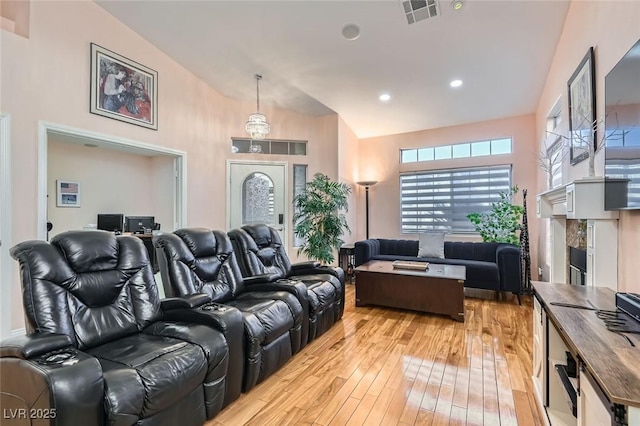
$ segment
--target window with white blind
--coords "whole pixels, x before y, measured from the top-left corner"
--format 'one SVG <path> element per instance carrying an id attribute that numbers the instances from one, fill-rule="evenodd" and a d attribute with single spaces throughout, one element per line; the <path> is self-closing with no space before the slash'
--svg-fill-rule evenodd
<path id="1" fill-rule="evenodd" d="M 492 203 L 500 200 L 500 192 L 509 192 L 511 186 L 511 165 L 438 170 L 404 173 L 400 175 L 401 211 L 401 233 L 418 233 L 427 231 L 474 232 L 474 226 L 466 217 L 469 213 L 489 211 Z"/>

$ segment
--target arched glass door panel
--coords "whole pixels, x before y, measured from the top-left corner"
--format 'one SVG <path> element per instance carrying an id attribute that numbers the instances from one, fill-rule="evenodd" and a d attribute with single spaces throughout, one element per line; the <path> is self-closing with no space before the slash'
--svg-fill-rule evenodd
<path id="1" fill-rule="evenodd" d="M 255 172 L 246 177 L 242 185 L 242 221 L 243 225 L 247 224 L 264 223 L 270 225 L 274 225 L 274 185 L 273 181 L 268 175 L 259 172 Z"/>

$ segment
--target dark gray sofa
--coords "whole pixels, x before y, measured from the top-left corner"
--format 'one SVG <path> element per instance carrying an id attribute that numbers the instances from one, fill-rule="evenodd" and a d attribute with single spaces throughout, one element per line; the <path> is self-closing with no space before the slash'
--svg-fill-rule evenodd
<path id="1" fill-rule="evenodd" d="M 466 267 L 466 276 L 465 287 L 508 292 L 516 294 L 520 303 L 520 251 L 518 247 L 513 245 L 504 243 L 458 242 L 446 241 L 444 247 L 445 258 L 428 258 L 418 257 L 419 242 L 415 240 L 369 239 L 356 242 L 354 251 L 356 267 L 371 260 L 420 260 L 438 264 L 462 265 Z"/>

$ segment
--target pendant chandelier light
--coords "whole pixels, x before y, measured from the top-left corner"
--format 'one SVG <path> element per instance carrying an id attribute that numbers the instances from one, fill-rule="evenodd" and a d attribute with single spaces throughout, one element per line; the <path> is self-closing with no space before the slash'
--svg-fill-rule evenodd
<path id="1" fill-rule="evenodd" d="M 264 115 L 259 112 L 259 82 L 262 78 L 262 76 L 258 74 L 255 74 L 256 82 L 257 100 L 257 104 L 256 113 L 251 114 L 245 126 L 246 131 L 250 134 L 251 138 L 255 140 L 260 140 L 264 139 L 270 130 L 270 126 L 266 119 Z"/>

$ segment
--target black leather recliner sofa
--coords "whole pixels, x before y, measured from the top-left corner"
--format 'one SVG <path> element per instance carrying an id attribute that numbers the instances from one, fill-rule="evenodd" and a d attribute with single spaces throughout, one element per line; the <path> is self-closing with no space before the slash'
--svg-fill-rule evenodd
<path id="1" fill-rule="evenodd" d="M 242 277 L 230 240 L 224 232 L 200 228 L 184 228 L 171 233 L 161 234 L 153 238 L 166 295 L 201 297 L 202 303 L 210 302 L 219 307 L 231 306 L 241 311 L 244 320 L 245 340 L 243 391 L 247 391 L 276 371 L 307 343 L 307 304 L 305 288 L 301 283 L 287 281 L 267 282 L 278 277 L 263 276 L 246 279 Z"/>
<path id="2" fill-rule="evenodd" d="M 237 256 L 243 276 L 248 277 L 264 274 L 275 274 L 278 278 L 302 281 L 307 288 L 309 304 L 309 342 L 324 333 L 337 321 L 342 317 L 344 310 L 345 288 L 345 281 L 343 269 L 336 267 L 320 266 L 319 262 L 303 262 L 292 265 L 277 231 L 263 224 L 255 225 L 246 225 L 241 228 L 232 230 L 228 233 Z"/>
<path id="3" fill-rule="evenodd" d="M 11 255 L 20 262 L 27 335 L 8 339 L 0 343 L 1 395 L 0 404 L 7 413 L 11 409 L 53 417 L 52 424 L 63 425 L 165 425 L 169 424 L 198 425 L 213 417 L 239 393 L 239 383 L 229 386 L 226 379 L 229 365 L 236 361 L 229 359 L 229 346 L 241 347 L 242 331 L 239 312 L 230 310 L 222 315 L 205 313 L 211 326 L 168 320 L 174 314 L 181 317 L 193 310 L 183 308 L 187 301 L 174 299 L 161 304 L 146 250 L 140 239 L 97 231 L 71 231 L 55 236 L 51 242 L 31 241 L 20 243 L 11 249 Z"/>

